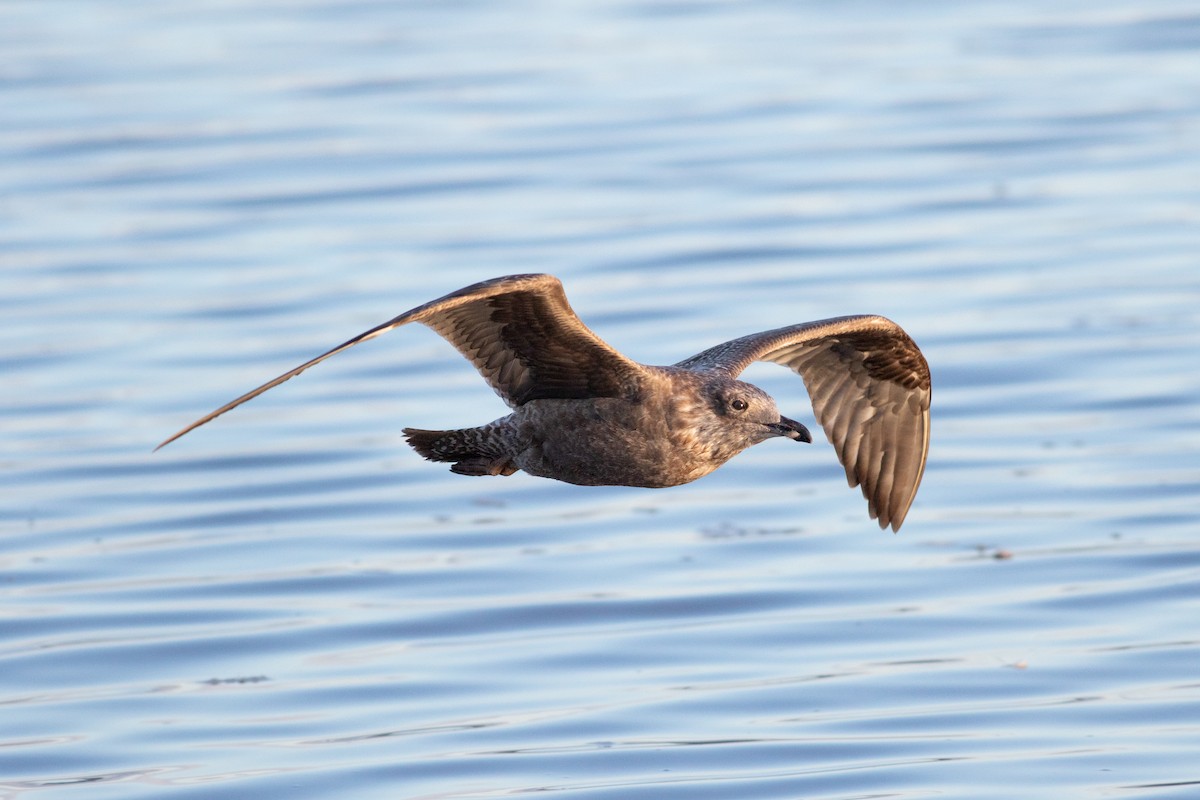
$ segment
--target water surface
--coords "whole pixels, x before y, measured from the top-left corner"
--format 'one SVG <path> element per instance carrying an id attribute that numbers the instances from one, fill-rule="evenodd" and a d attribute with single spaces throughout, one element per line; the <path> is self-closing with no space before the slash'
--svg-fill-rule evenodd
<path id="1" fill-rule="evenodd" d="M 536 793 L 551 798 L 1184 798 L 1200 793 L 1200 408 L 1200 274 L 1199 15 L 1181 3 L 940 4 L 610 3 L 101 3 L 13 2 L 0 9 L 0 310 L 2 477 L 0 508 L 0 798 L 484 798 Z M 424 329 L 405 329 L 346 353 L 153 455 L 155 443 L 213 407 L 399 311 L 480 279 L 529 270 L 559 274 L 584 321 L 634 359 L 664 364 L 754 330 L 847 313 L 883 313 L 902 323 L 925 349 L 934 374 L 933 443 L 924 484 L 901 535 L 878 532 L 820 434 L 812 446 L 768 441 L 697 484 L 668 490 L 574 487 L 534 478 L 466 479 L 422 461 L 404 445 L 399 428 L 478 425 L 505 409 L 452 348 Z M 746 373 L 816 431 L 800 381 L 771 364 Z"/>

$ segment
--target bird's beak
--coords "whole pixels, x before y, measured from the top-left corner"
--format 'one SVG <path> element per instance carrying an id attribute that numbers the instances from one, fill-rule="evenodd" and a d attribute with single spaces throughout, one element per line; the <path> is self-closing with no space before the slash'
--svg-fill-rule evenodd
<path id="1" fill-rule="evenodd" d="M 767 425 L 776 435 L 786 437 L 794 440 L 808 443 L 812 442 L 811 434 L 804 425 L 794 420 L 781 416 L 779 422 Z"/>

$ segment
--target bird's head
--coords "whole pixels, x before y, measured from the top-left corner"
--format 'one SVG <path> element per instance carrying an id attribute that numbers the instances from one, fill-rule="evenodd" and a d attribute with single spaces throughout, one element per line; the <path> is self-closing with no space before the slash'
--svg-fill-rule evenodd
<path id="1" fill-rule="evenodd" d="M 751 446 L 773 437 L 784 437 L 798 441 L 811 442 L 811 436 L 805 425 L 781 415 L 774 400 L 764 391 L 748 383 L 725 377 L 719 377 L 704 383 L 701 389 L 708 410 L 705 434 L 714 445 L 714 452 L 727 458 Z"/>

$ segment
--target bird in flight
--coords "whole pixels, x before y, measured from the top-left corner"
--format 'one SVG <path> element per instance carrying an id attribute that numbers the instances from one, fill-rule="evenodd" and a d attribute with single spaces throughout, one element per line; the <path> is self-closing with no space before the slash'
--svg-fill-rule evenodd
<path id="1" fill-rule="evenodd" d="M 629 359 L 596 336 L 573 312 L 560 281 L 549 274 L 505 276 L 471 285 L 406 312 L 351 339 L 218 408 L 161 442 L 159 448 L 341 351 L 409 323 L 424 323 L 465 356 L 513 412 L 483 426 L 448 430 L 402 429 L 407 441 L 424 459 L 451 463 L 451 471 L 465 475 L 510 475 L 517 471 L 582 485 L 619 485 L 657 488 L 685 484 L 709 473 L 746 448 L 775 437 L 812 442 L 805 425 L 783 416 L 768 393 L 736 377 L 754 361 L 776 362 L 798 373 L 808 390 L 816 417 L 835 449 L 851 487 L 861 486 L 871 516 L 883 528 L 899 529 L 916 494 L 925 466 L 929 442 L 931 385 L 928 364 L 914 341 L 897 324 L 881 316 L 857 315 L 796 324 L 738 338 L 710 348 L 670 366 L 648 366 Z"/>

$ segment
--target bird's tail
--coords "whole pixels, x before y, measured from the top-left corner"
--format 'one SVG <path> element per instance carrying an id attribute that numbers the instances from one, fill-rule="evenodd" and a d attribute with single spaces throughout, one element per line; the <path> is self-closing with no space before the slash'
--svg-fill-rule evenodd
<path id="1" fill-rule="evenodd" d="M 485 430 L 478 428 L 447 430 L 432 430 L 404 428 L 403 433 L 408 443 L 426 460 L 441 462 L 452 462 L 451 471 L 467 475 L 510 475 L 517 470 L 507 457 L 497 452 L 495 447 L 488 447 L 488 438 Z"/>
<path id="2" fill-rule="evenodd" d="M 432 461 L 451 462 L 474 456 L 482 455 L 479 450 L 477 437 L 468 437 L 465 430 L 430 430 L 410 428 L 403 428 L 403 433 L 407 442 L 424 458 Z"/>

